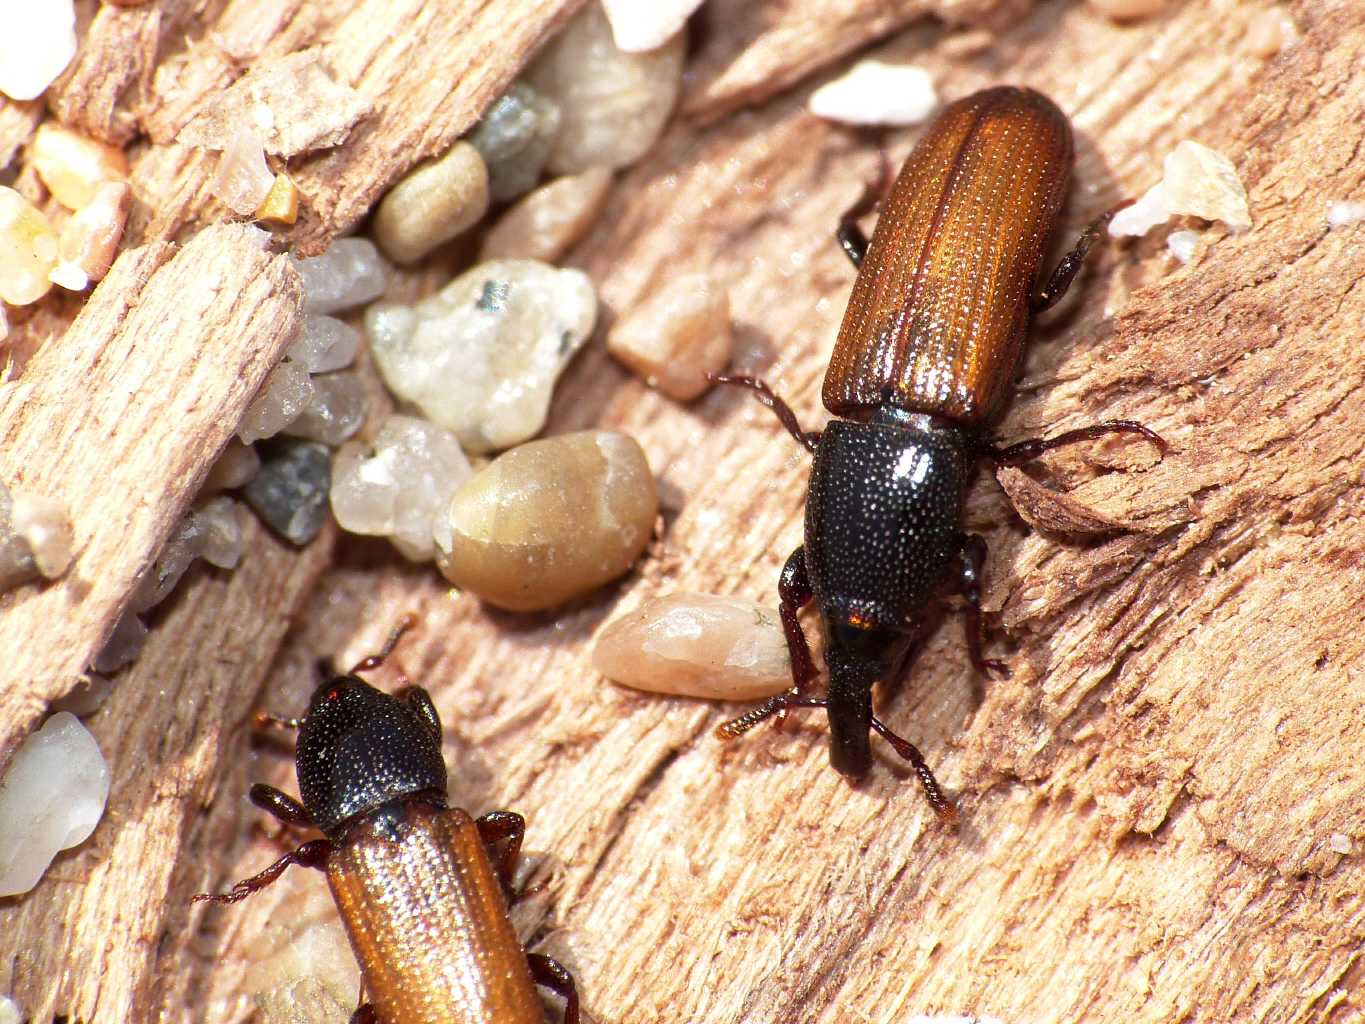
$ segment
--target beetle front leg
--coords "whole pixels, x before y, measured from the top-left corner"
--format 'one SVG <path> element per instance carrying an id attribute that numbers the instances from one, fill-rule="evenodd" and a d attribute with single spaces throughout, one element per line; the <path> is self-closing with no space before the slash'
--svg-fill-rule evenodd
<path id="1" fill-rule="evenodd" d="M 218 894 L 196 894 L 190 898 L 192 902 L 212 902 L 226 904 L 237 902 L 263 889 L 278 879 L 288 866 L 295 865 L 324 870 L 333 847 L 326 838 L 308 842 L 280 858 L 258 874 L 238 882 L 229 892 Z"/>
<path id="2" fill-rule="evenodd" d="M 1106 229 L 1109 223 L 1118 212 L 1132 203 L 1131 199 L 1118 204 L 1095 219 L 1082 233 L 1074 247 L 1060 261 L 1049 278 L 1047 284 L 1036 293 L 1030 301 L 1031 311 L 1036 314 L 1051 308 L 1065 295 L 1082 265 L 1092 245 Z"/>
<path id="3" fill-rule="evenodd" d="M 524 836 L 525 820 L 519 813 L 504 811 L 492 811 L 478 818 L 475 823 L 481 838 L 494 865 L 506 897 L 511 902 L 516 895 L 512 890 L 513 874 Z"/>
<path id="4" fill-rule="evenodd" d="M 812 600 L 813 592 L 809 579 L 803 546 L 798 546 L 784 564 L 779 580 L 780 615 L 789 654 L 794 685 L 797 694 L 806 696 L 817 673 L 806 636 L 799 620 L 799 612 Z"/>
<path id="5" fill-rule="evenodd" d="M 987 546 L 984 538 L 976 534 L 965 535 L 959 557 L 959 584 L 960 592 L 967 604 L 964 621 L 965 637 L 971 662 L 975 669 L 983 675 L 994 673 L 1007 677 L 1011 673 L 1003 661 L 983 658 L 984 628 L 980 606 L 981 589 Z"/>
<path id="6" fill-rule="evenodd" d="M 1164 439 L 1149 428 L 1134 421 L 1115 420 L 1067 431 L 1053 438 L 1032 438 L 1006 446 L 982 445 L 979 453 L 1002 466 L 1017 466 L 1035 459 L 1047 452 L 1078 442 L 1094 439 L 1114 433 L 1125 433 L 1139 435 L 1154 445 L 1163 457 L 1167 452 L 1168 446 Z"/>

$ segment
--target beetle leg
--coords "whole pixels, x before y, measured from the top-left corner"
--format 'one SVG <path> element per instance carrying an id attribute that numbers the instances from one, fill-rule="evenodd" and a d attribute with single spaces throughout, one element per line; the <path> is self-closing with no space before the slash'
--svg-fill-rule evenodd
<path id="1" fill-rule="evenodd" d="M 525 828 L 524 818 L 515 812 L 493 811 L 478 818 L 475 823 L 481 838 L 489 854 L 509 902 L 516 896 L 512 891 L 513 873 L 523 840 Z"/>
<path id="2" fill-rule="evenodd" d="M 797 694 L 805 695 L 817 673 L 810 651 L 809 643 L 799 620 L 799 611 L 812 600 L 813 593 L 809 580 L 803 545 L 799 546 L 791 554 L 784 565 L 779 578 L 780 616 L 791 662 L 793 680 Z"/>
<path id="3" fill-rule="evenodd" d="M 201 893 L 191 897 L 192 902 L 235 903 L 259 891 L 274 882 L 290 864 L 319 869 L 325 869 L 328 857 L 332 850 L 332 844 L 327 839 L 318 839 L 306 843 L 280 858 L 258 874 L 238 882 L 229 892 L 218 894 Z"/>
<path id="4" fill-rule="evenodd" d="M 760 379 L 749 375 L 722 374 L 707 372 L 707 379 L 713 383 L 745 387 L 755 392 L 758 401 L 773 411 L 786 430 L 802 445 L 814 454 L 820 440 L 821 431 L 803 431 L 795 414 L 787 403 L 774 393 L 766 383 Z"/>
<path id="5" fill-rule="evenodd" d="M 983 658 L 984 630 L 980 606 L 980 593 L 987 548 L 984 538 L 976 534 L 965 535 L 960 555 L 960 591 L 967 603 L 964 625 L 969 656 L 974 668 L 982 675 L 995 673 L 1006 677 L 1011 673 L 1003 661 Z"/>
<path id="6" fill-rule="evenodd" d="M 254 727 L 259 728 L 273 727 L 283 729 L 299 729 L 303 722 L 303 717 L 284 717 L 261 711 L 254 714 L 252 719 Z"/>
<path id="7" fill-rule="evenodd" d="M 286 824 L 310 828 L 313 824 L 312 817 L 300 802 L 279 790 L 267 785 L 258 783 L 253 785 L 249 792 L 249 798 L 253 804 Z"/>
<path id="8" fill-rule="evenodd" d="M 366 1003 L 357 1008 L 349 1020 L 349 1024 L 380 1024 L 380 1020 L 377 1013 L 372 1004 Z"/>
<path id="9" fill-rule="evenodd" d="M 556 960 L 542 954 L 527 954 L 527 961 L 536 984 L 550 989 L 565 1000 L 564 1024 L 579 1024 L 580 1018 L 578 994 L 573 978 L 566 968 Z"/>
<path id="10" fill-rule="evenodd" d="M 1127 433 L 1140 435 L 1154 445 L 1163 456 L 1168 452 L 1168 446 L 1164 439 L 1149 428 L 1134 421 L 1115 420 L 1067 431 L 1053 438 L 1033 438 L 1003 447 L 985 445 L 981 447 L 982 454 L 995 461 L 997 465 L 1016 466 L 1032 460 L 1049 451 L 1081 441 L 1094 439 L 1113 433 Z"/>
<path id="11" fill-rule="evenodd" d="M 879 176 L 877 182 L 868 182 L 858 200 L 842 214 L 836 232 L 836 237 L 842 249 L 856 268 L 861 268 L 869 243 L 865 234 L 857 222 L 862 217 L 878 208 L 887 194 L 892 178 L 891 164 L 884 149 L 878 149 L 880 163 Z"/>
<path id="12" fill-rule="evenodd" d="M 763 704 L 736 718 L 721 724 L 716 729 L 716 735 L 722 739 L 733 739 L 744 734 L 766 719 L 790 710 L 813 708 L 825 708 L 828 702 L 823 698 L 814 698 L 800 695 L 794 690 L 788 690 L 768 698 Z"/>
<path id="13" fill-rule="evenodd" d="M 927 763 L 915 745 L 896 734 L 874 716 L 870 719 L 872 728 L 888 742 L 899 756 L 910 763 L 936 815 L 951 826 L 958 822 L 958 813 L 955 805 L 943 792 Z"/>
<path id="14" fill-rule="evenodd" d="M 1091 246 L 1105 230 L 1116 213 L 1131 204 L 1133 200 L 1126 200 L 1100 215 L 1083 231 L 1072 250 L 1063 257 L 1053 271 L 1046 285 L 1035 294 L 1030 301 L 1031 311 L 1035 314 L 1045 311 L 1057 303 L 1066 293 L 1082 265 Z"/>
<path id="15" fill-rule="evenodd" d="M 389 635 L 380 651 L 364 658 L 352 667 L 351 674 L 356 674 L 376 668 L 383 664 L 394 649 L 403 635 L 417 624 L 417 616 L 412 613 L 407 613 L 399 621 Z"/>

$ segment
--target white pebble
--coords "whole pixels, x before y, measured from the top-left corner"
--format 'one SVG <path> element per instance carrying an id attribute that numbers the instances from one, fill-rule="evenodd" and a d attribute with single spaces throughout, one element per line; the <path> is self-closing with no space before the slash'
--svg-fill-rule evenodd
<path id="1" fill-rule="evenodd" d="M 56 264 L 49 273 L 48 277 L 51 282 L 69 291 L 82 291 L 89 286 L 89 278 L 85 271 L 74 262 L 63 261 Z"/>
<path id="2" fill-rule="evenodd" d="M 1250 229 L 1251 223 L 1245 190 L 1231 162 L 1224 156 L 1196 142 L 1184 140 L 1164 159 L 1163 178 L 1132 205 L 1118 212 L 1110 223 L 1108 231 L 1112 235 L 1141 235 L 1175 215 L 1192 215 L 1208 220 L 1222 220 L 1234 233 Z"/>
<path id="3" fill-rule="evenodd" d="M 419 165 L 393 186 L 380 202 L 373 219 L 372 230 L 378 244 L 388 258 L 399 263 L 411 263 L 419 260 L 440 245 L 455 238 L 478 222 L 487 210 L 490 198 L 488 169 L 478 149 L 466 141 L 459 141 L 441 157 Z"/>
<path id="4" fill-rule="evenodd" d="M 1173 231 L 1167 238 L 1167 247 L 1172 256 L 1184 264 L 1188 264 L 1193 257 L 1200 239 L 1200 233 L 1192 230 Z"/>
<path id="5" fill-rule="evenodd" d="M 284 359 L 270 374 L 257 397 L 247 409 L 236 433 L 242 442 L 249 444 L 279 433 L 301 415 L 313 399 L 313 387 L 310 375 L 303 365 Z"/>
<path id="6" fill-rule="evenodd" d="M 303 279 L 305 294 L 305 311 L 312 313 L 330 313 L 364 304 L 380 296 L 387 285 L 388 267 L 373 242 L 363 238 L 343 238 L 333 242 L 325 252 L 315 257 L 296 260 L 294 265 Z"/>
<path id="7" fill-rule="evenodd" d="M 0 897 L 16 895 L 33 889 L 57 853 L 74 846 L 88 838 L 103 815 L 109 790 L 110 770 L 93 737 L 73 714 L 60 712 L 49 717 L 40 729 L 21 743 L 0 785 Z"/>
<path id="8" fill-rule="evenodd" d="M 641 52 L 656 49 L 680 32 L 690 15 L 700 6 L 703 0 L 651 0 L 643 3 L 638 0 L 602 0 L 602 6 L 609 21 L 617 48 L 624 52 Z"/>
<path id="9" fill-rule="evenodd" d="M 73 558 L 73 530 L 64 506 L 55 499 L 18 493 L 13 496 L 9 512 L 14 533 L 23 538 L 30 550 L 36 567 L 45 578 L 54 579 L 65 573 Z"/>
<path id="10" fill-rule="evenodd" d="M 14 189 L 0 185 L 0 300 L 13 305 L 25 305 L 35 302 L 51 288 L 49 274 L 58 261 L 59 239 L 47 217 Z"/>
<path id="11" fill-rule="evenodd" d="M 1355 201 L 1328 201 L 1327 206 L 1327 212 L 1326 217 L 1329 228 L 1334 229 L 1351 225 L 1365 220 L 1365 202 Z"/>
<path id="12" fill-rule="evenodd" d="M 297 338 L 287 353 L 289 360 L 300 364 L 312 375 L 343 369 L 352 363 L 357 353 L 363 337 L 358 329 L 339 319 L 321 314 L 306 314 Z"/>
<path id="13" fill-rule="evenodd" d="M 1279 5 L 1275 5 L 1253 16 L 1247 28 L 1244 44 L 1251 53 L 1263 59 L 1271 58 L 1298 41 L 1299 32 L 1291 14 Z"/>
<path id="14" fill-rule="evenodd" d="M 18 1004 L 11 997 L 0 996 L 0 1024 L 23 1024 L 24 1016 Z"/>
<path id="15" fill-rule="evenodd" d="M 385 420 L 371 444 L 354 442 L 344 445 L 334 457 L 330 497 L 333 514 L 342 528 L 356 534 L 388 536 L 401 553 L 413 561 L 429 561 L 434 557 L 433 526 L 437 515 L 445 511 L 453 494 L 473 472 L 455 436 L 439 425 L 413 417 L 394 415 Z"/>
<path id="16" fill-rule="evenodd" d="M 846 73 L 815 90 L 808 99 L 808 110 L 817 116 L 850 124 L 869 124 L 914 125 L 925 121 L 939 104 L 931 74 L 923 68 L 907 65 L 895 65 L 873 60 L 862 60 Z"/>
<path id="17" fill-rule="evenodd" d="M 237 566 L 243 552 L 243 537 L 241 519 L 243 508 L 241 503 L 227 496 L 217 496 L 202 502 L 195 507 L 191 515 L 199 531 L 198 553 L 207 563 L 218 568 L 229 570 Z"/>
<path id="18" fill-rule="evenodd" d="M 1343 833 L 1333 833 L 1329 839 L 1329 847 L 1334 852 L 1343 855 L 1349 855 L 1353 853 L 1354 847 L 1351 837 Z"/>
<path id="19" fill-rule="evenodd" d="M 623 315 L 611 329 L 606 342 L 609 352 L 645 380 L 649 385 L 682 402 L 696 398 L 710 386 L 706 374 L 720 372 L 730 360 L 733 344 L 728 293 L 705 274 L 688 274 L 673 279 Z"/>
<path id="20" fill-rule="evenodd" d="M 65 69 L 76 53 L 75 13 L 73 0 L 0 0 L 0 91 L 16 100 L 30 100 L 40 96 Z"/>
<path id="21" fill-rule="evenodd" d="M 599 3 L 588 4 L 544 49 L 525 74 L 529 84 L 558 104 L 562 120 L 557 140 L 547 165 L 553 174 L 574 174 L 598 165 L 627 166 L 646 154 L 662 133 L 679 93 L 685 41 L 681 33 L 659 48 L 646 53 L 624 53 L 614 44 L 611 28 Z"/>
<path id="22" fill-rule="evenodd" d="M 132 198 L 130 185 L 122 181 L 106 181 L 98 185 L 90 202 L 72 215 L 61 230 L 59 248 L 60 258 L 76 265 L 92 281 L 100 281 L 108 271 L 116 255 L 124 230 Z"/>
<path id="23" fill-rule="evenodd" d="M 613 681 L 639 690 L 713 700 L 752 700 L 778 693 L 793 685 L 788 651 L 777 611 L 748 600 L 701 593 L 681 592 L 652 600 L 606 625 L 597 635 L 592 654 L 593 668 Z"/>
<path id="24" fill-rule="evenodd" d="M 226 148 L 221 152 L 218 164 L 209 183 L 209 190 L 233 212 L 243 216 L 251 216 L 264 201 L 274 184 L 274 176 L 266 164 L 262 141 L 256 134 L 247 128 L 240 128 L 229 140 Z"/>
<path id="25" fill-rule="evenodd" d="M 297 419 L 283 429 L 283 433 L 316 441 L 332 447 L 338 446 L 356 434 L 364 422 L 367 409 L 367 393 L 364 383 L 354 372 L 337 372 L 311 377 L 312 399 Z"/>
<path id="26" fill-rule="evenodd" d="M 480 452 L 503 449 L 532 437 L 543 427 L 555 379 L 592 331 L 597 302 L 589 278 L 578 270 L 561 270 L 535 261 L 513 260 L 481 263 L 415 306 L 380 303 L 366 311 L 365 324 L 375 362 L 391 392 L 418 406 L 427 417 L 455 432 L 465 450 Z"/>

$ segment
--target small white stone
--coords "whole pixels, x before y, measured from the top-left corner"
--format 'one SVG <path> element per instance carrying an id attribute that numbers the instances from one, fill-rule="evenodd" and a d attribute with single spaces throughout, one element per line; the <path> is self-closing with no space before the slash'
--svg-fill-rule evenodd
<path id="1" fill-rule="evenodd" d="M 650 0 L 642 3 L 638 0 L 602 0 L 602 6 L 609 21 L 617 49 L 627 53 L 653 50 L 664 44 L 681 31 L 689 16 L 700 6 L 703 0 Z"/>
<path id="2" fill-rule="evenodd" d="M 257 397 L 248 408 L 236 433 L 241 441 L 248 444 L 277 434 L 299 417 L 313 399 L 313 387 L 309 373 L 303 365 L 285 359 L 270 374 Z"/>
<path id="3" fill-rule="evenodd" d="M 195 507 L 192 514 L 199 532 L 198 550 L 201 557 L 212 566 L 227 570 L 234 569 L 240 561 L 243 550 L 243 537 L 241 519 L 243 508 L 240 502 L 226 496 L 217 496 L 202 502 Z"/>
<path id="4" fill-rule="evenodd" d="M 716 700 L 752 700 L 778 693 L 793 685 L 788 650 L 777 611 L 746 599 L 680 591 L 651 601 L 604 626 L 595 640 L 592 656 L 593 668 L 613 681 L 633 688 L 657 693 Z"/>
<path id="5" fill-rule="evenodd" d="M 63 288 L 72 291 L 84 291 L 90 283 L 88 275 L 80 266 L 72 262 L 58 262 L 49 273 L 49 280 Z"/>
<path id="6" fill-rule="evenodd" d="M 12 998 L 5 996 L 0 996 L 0 1024 L 23 1024 L 24 1018 L 22 1011 L 19 1006 Z"/>
<path id="7" fill-rule="evenodd" d="M 1328 201 L 1326 218 L 1329 229 L 1335 229 L 1355 224 L 1365 219 L 1365 202 L 1355 201 Z"/>
<path id="8" fill-rule="evenodd" d="M 1184 140 L 1164 159 L 1163 178 L 1132 205 L 1118 212 L 1109 225 L 1108 231 L 1112 236 L 1141 235 L 1175 215 L 1192 215 L 1208 220 L 1222 220 L 1234 233 L 1249 230 L 1251 223 L 1245 190 L 1231 162 L 1219 153 L 1194 141 Z"/>
<path id="9" fill-rule="evenodd" d="M 808 110 L 817 116 L 850 124 L 871 124 L 912 125 L 924 122 L 939 104 L 931 74 L 923 68 L 907 65 L 895 65 L 873 60 L 862 60 L 846 73 L 815 90 L 808 99 Z"/>
<path id="10" fill-rule="evenodd" d="M 361 238 L 338 239 L 323 253 L 316 257 L 295 260 L 295 266 L 303 280 L 305 292 L 305 311 L 312 313 L 330 313 L 358 306 L 379 297 L 387 285 L 388 267 L 372 240 Z"/>
<path id="11" fill-rule="evenodd" d="M 287 353 L 289 360 L 300 364 L 311 374 L 325 373 L 343 369 L 352 363 L 364 337 L 358 329 L 339 319 L 321 314 L 306 314 L 297 338 Z"/>
<path id="12" fill-rule="evenodd" d="M 533 436 L 543 427 L 555 379 L 592 331 L 597 303 L 589 278 L 579 270 L 562 270 L 527 259 L 481 263 L 413 307 L 383 302 L 370 307 L 364 319 L 374 359 L 391 392 L 418 406 L 427 417 L 455 432 L 465 450 L 480 452 L 507 448 Z"/>
<path id="13" fill-rule="evenodd" d="M 1254 15 L 1248 25 L 1246 34 L 1243 41 L 1246 48 L 1254 55 L 1267 60 L 1298 41 L 1299 33 L 1292 14 L 1277 4 Z"/>
<path id="14" fill-rule="evenodd" d="M 252 215 L 268 195 L 274 183 L 274 175 L 268 168 L 260 138 L 248 128 L 242 127 L 234 134 L 221 154 L 214 174 L 209 183 L 209 190 L 235 213 L 244 216 Z"/>
<path id="15" fill-rule="evenodd" d="M 75 13 L 73 0 L 0 0 L 0 91 L 16 100 L 30 100 L 40 96 L 65 69 L 76 53 Z"/>
<path id="16" fill-rule="evenodd" d="M 685 41 L 681 32 L 659 48 L 643 53 L 624 53 L 615 45 L 609 23 L 599 3 L 587 4 L 560 34 L 550 41 L 525 74 L 529 84 L 558 104 L 562 119 L 557 140 L 547 165 L 553 174 L 574 174 L 599 165 L 623 167 L 641 158 L 656 143 L 674 107 L 680 87 Z"/>
<path id="17" fill-rule="evenodd" d="M 365 385 L 358 375 L 346 371 L 313 376 L 311 380 L 313 395 L 312 400 L 299 416 L 284 429 L 283 433 L 316 441 L 334 447 L 351 438 L 363 424 L 367 409 Z"/>
<path id="18" fill-rule="evenodd" d="M 57 853 L 87 839 L 103 815 L 109 791 L 110 770 L 93 737 L 74 715 L 61 711 L 49 717 L 40 729 L 21 742 L 0 785 L 0 897 L 16 895 L 33 889 Z"/>
<path id="19" fill-rule="evenodd" d="M 1337 832 L 1332 834 L 1329 838 L 1329 848 L 1334 852 L 1343 855 L 1351 855 L 1354 851 L 1354 847 L 1353 842 L 1350 836 L 1346 834 Z"/>
<path id="20" fill-rule="evenodd" d="M 18 493 L 13 496 L 10 512 L 12 526 L 15 533 L 24 539 L 30 549 L 36 568 L 46 579 L 54 579 L 64 574 L 69 567 L 73 556 L 73 531 L 65 507 L 54 499 Z"/>
<path id="21" fill-rule="evenodd" d="M 1172 256 L 1184 264 L 1188 264 L 1194 255 L 1200 239 L 1200 233 L 1192 230 L 1173 231 L 1167 238 L 1167 247 Z"/>
<path id="22" fill-rule="evenodd" d="M 370 445 L 354 441 L 343 446 L 334 457 L 330 499 L 334 516 L 343 529 L 357 534 L 388 536 L 404 555 L 414 561 L 430 561 L 435 555 L 432 537 L 433 522 L 448 507 L 451 497 L 473 471 L 455 436 L 439 425 L 413 417 L 394 415 L 386 420 Z"/>
<path id="23" fill-rule="evenodd" d="M 47 217 L 14 189 L 0 185 L 0 300 L 13 305 L 25 305 L 35 302 L 51 289 L 49 274 L 58 261 L 59 239 Z"/>

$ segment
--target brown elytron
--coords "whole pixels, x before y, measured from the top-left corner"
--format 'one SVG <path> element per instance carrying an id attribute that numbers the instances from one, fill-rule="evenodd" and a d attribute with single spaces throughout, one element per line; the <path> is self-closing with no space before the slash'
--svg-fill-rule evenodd
<path id="1" fill-rule="evenodd" d="M 1028 323 L 1031 294 L 1068 185 L 1074 143 L 1066 117 L 1049 99 L 1032 90 L 1000 86 L 976 93 L 949 106 L 927 131 L 906 162 L 885 202 L 855 284 L 823 387 L 823 403 L 835 414 L 861 420 L 880 404 L 945 417 L 969 428 L 989 421 L 1009 396 Z"/>
<path id="2" fill-rule="evenodd" d="M 546 1019 L 522 948 L 508 919 L 501 885 L 473 819 L 461 809 L 442 810 L 410 802 L 394 815 L 364 818 L 327 860 L 326 872 L 338 909 L 363 970 L 368 995 L 381 1021 L 405 1024 L 542 1024 Z"/>

